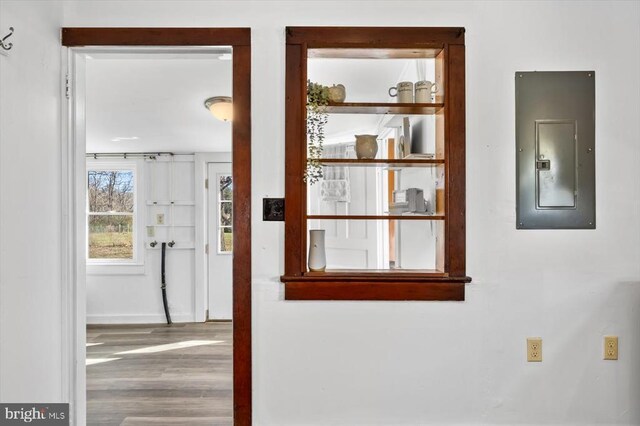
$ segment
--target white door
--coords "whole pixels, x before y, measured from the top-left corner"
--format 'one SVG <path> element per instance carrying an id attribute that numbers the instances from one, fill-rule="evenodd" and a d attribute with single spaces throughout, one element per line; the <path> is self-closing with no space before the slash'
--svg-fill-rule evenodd
<path id="1" fill-rule="evenodd" d="M 232 245 L 233 241 L 232 212 L 233 187 L 232 180 L 232 163 L 208 163 L 208 218 L 207 222 L 208 260 L 208 319 L 223 319 L 228 320 L 232 319 Z"/>
<path id="2" fill-rule="evenodd" d="M 378 221 L 370 220 L 310 220 L 308 225 L 309 229 L 325 229 L 325 246 L 328 269 L 379 269 L 383 268 L 379 250 L 380 240 L 383 236 Z M 308 198 L 309 202 L 308 210 L 314 214 L 329 215 L 361 215 L 366 214 L 373 215 L 377 213 L 377 194 L 376 190 L 377 180 L 376 169 L 367 167 L 350 167 L 349 174 L 351 191 L 350 196 L 350 202 L 323 201 L 320 191 L 321 183 L 310 185 Z"/>

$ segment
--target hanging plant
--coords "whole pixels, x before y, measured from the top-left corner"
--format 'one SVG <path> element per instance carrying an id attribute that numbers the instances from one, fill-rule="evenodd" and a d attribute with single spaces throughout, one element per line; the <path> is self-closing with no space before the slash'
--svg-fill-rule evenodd
<path id="1" fill-rule="evenodd" d="M 307 144 L 307 161 L 306 170 L 304 176 L 304 181 L 313 184 L 323 178 L 323 168 L 320 161 L 322 157 L 324 137 L 324 129 L 327 122 L 328 116 L 325 108 L 329 100 L 329 88 L 308 80 L 307 89 L 307 111 L 306 122 Z"/>

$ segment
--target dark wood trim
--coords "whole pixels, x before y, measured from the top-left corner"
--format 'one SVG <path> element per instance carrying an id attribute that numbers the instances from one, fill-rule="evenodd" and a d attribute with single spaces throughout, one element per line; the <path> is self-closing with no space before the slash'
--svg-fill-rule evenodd
<path id="1" fill-rule="evenodd" d="M 165 28 L 161 27 L 147 28 L 121 28 L 76 27 L 62 29 L 62 45 L 69 47 L 94 46 L 251 46 L 251 33 L 249 28 Z"/>
<path id="2" fill-rule="evenodd" d="M 301 166 L 306 169 L 307 153 L 307 139 L 306 126 L 307 108 L 306 110 L 307 99 L 306 95 L 307 91 L 308 65 L 308 46 L 305 42 L 301 47 L 301 75 L 303 78 L 299 81 L 300 93 L 302 95 L 298 100 L 302 120 L 300 124 L 299 131 L 298 146 L 296 147 L 303 159 Z M 298 178 L 295 180 L 300 187 L 301 200 L 300 211 L 301 230 L 302 229 L 299 248 L 301 255 L 299 267 L 302 272 L 306 271 L 307 263 L 307 258 L 306 254 L 307 248 L 307 225 L 305 219 L 308 207 L 306 202 L 307 198 L 307 184 L 302 180 Z"/>
<path id="3" fill-rule="evenodd" d="M 393 48 L 430 47 L 437 43 L 464 44 L 465 29 L 460 27 L 328 27 L 286 27 L 286 44 L 307 44 L 310 48 L 327 47 L 358 47 Z"/>
<path id="4" fill-rule="evenodd" d="M 336 281 L 337 280 L 347 282 L 360 281 L 365 280 L 373 282 L 389 282 L 404 281 L 427 282 L 437 281 L 438 282 L 467 282 L 465 278 L 458 277 L 454 278 L 450 277 L 445 273 L 433 270 L 408 270 L 404 271 L 390 270 L 381 270 L 383 271 L 371 270 L 361 271 L 355 270 L 329 270 L 322 272 L 308 272 L 300 277 L 281 276 L 281 281 L 286 282 L 298 281 L 305 282 Z"/>
<path id="5" fill-rule="evenodd" d="M 233 277 L 233 378 L 234 424 L 238 426 L 250 426 L 252 422 L 251 289 L 251 259 L 251 48 L 250 44 L 251 34 L 249 28 L 62 28 L 62 44 L 67 47 L 88 46 L 231 46 L 233 50 L 233 84 L 234 118 L 232 135 L 234 194 L 233 216 L 234 236 Z"/>
<path id="6" fill-rule="evenodd" d="M 358 281 L 343 281 L 339 280 L 323 281 L 314 281 L 304 280 L 289 281 L 285 283 L 285 300 L 353 300 L 406 301 L 464 301 L 464 282 L 460 281 L 456 282 L 450 281 L 407 281 L 387 282 L 373 281 L 366 279 Z"/>
<path id="7" fill-rule="evenodd" d="M 301 103 L 303 96 L 303 85 L 304 80 L 302 65 L 302 47 L 298 45 L 286 45 L 286 100 L 285 107 L 287 112 L 285 122 L 285 191 L 288 202 L 285 212 L 285 250 L 288 255 L 285 256 L 285 275 L 301 275 L 300 266 L 304 261 L 304 254 L 306 250 L 302 251 L 303 231 L 303 214 L 301 203 L 303 196 L 302 176 L 304 172 L 305 160 L 301 141 L 305 131 L 302 124 L 304 119 L 304 107 Z"/>
<path id="8" fill-rule="evenodd" d="M 447 191 L 447 249 L 449 262 L 447 271 L 453 276 L 465 276 L 465 220 L 465 164 L 466 160 L 465 153 L 465 45 L 453 45 L 448 48 L 448 100 L 448 113 L 447 117 L 448 135 L 448 148 L 446 185 Z"/>
<path id="9" fill-rule="evenodd" d="M 465 275 L 465 96 L 464 28 L 370 27 L 286 27 L 286 170 L 285 195 L 287 207 L 285 211 L 285 274 L 280 278 L 285 284 L 285 299 L 290 300 L 464 300 L 464 284 L 472 280 Z M 306 272 L 306 219 L 340 219 L 344 217 L 307 215 L 306 188 L 302 178 L 306 163 L 306 136 L 305 132 L 307 61 L 307 54 L 313 57 L 347 57 L 352 53 L 359 57 L 378 58 L 402 55 L 409 57 L 436 56 L 438 78 L 445 86 L 445 96 L 438 99 L 438 104 L 406 104 L 350 103 L 332 104 L 327 108 L 329 113 L 407 113 L 436 114 L 441 142 L 436 163 L 442 163 L 445 171 L 445 210 L 448 216 L 402 216 L 397 219 L 433 220 L 441 219 L 445 225 L 439 233 L 443 256 L 436 259 L 440 274 L 421 273 L 414 276 L 384 272 L 352 271 L 344 274 L 328 273 L 318 275 Z M 347 219 L 395 219 L 389 216 L 351 216 Z M 366 165 L 372 167 L 391 167 L 386 162 L 379 160 Z M 404 49 L 399 53 L 394 53 L 392 49 Z"/>
<path id="10" fill-rule="evenodd" d="M 401 59 L 414 58 L 418 59 L 427 58 L 436 58 L 443 49 L 443 43 L 434 43 L 432 44 L 425 44 L 418 48 L 406 48 L 402 49 L 392 48 L 378 48 L 372 49 L 369 47 L 361 48 L 353 47 L 310 49 L 308 51 L 308 58 L 332 58 L 383 59 Z"/>
<path id="11" fill-rule="evenodd" d="M 449 119 L 450 113 L 450 109 L 445 110 L 443 115 L 441 116 L 442 120 L 444 135 L 444 155 L 445 159 L 450 159 L 450 124 Z M 442 244 L 444 255 L 444 267 L 446 271 L 450 271 L 450 259 L 451 253 L 449 249 L 449 233 L 450 225 L 448 220 L 444 224 L 443 236 L 444 240 Z M 444 58 L 442 60 L 442 66 L 444 77 L 445 90 L 444 97 L 445 102 L 448 102 L 450 95 L 448 71 L 449 71 L 449 46 L 447 45 L 444 50 L 445 54 Z M 449 203 L 450 183 L 449 179 L 450 173 L 450 161 L 447 161 L 445 165 L 445 213 L 449 211 L 450 206 Z"/>
<path id="12" fill-rule="evenodd" d="M 234 425 L 252 425 L 252 353 L 251 324 L 252 320 L 251 309 L 251 268 L 246 266 L 251 264 L 251 87 L 251 45 L 233 45 L 233 92 L 234 114 L 232 134 L 232 165 L 234 190 L 233 215 L 233 337 Z"/>
<path id="13" fill-rule="evenodd" d="M 312 219 L 343 220 L 423 220 L 427 221 L 434 220 L 445 220 L 446 216 L 438 215 L 424 215 L 415 214 L 411 215 L 307 215 L 305 219 Z"/>
<path id="14" fill-rule="evenodd" d="M 332 114 L 435 114 L 445 106 L 441 103 L 430 103 L 426 104 L 416 103 L 329 103 L 325 109 L 327 113 Z"/>

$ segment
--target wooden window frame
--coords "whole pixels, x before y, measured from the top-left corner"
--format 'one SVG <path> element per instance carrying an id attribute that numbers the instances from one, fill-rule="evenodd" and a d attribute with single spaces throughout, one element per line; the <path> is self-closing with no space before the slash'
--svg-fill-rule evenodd
<path id="1" fill-rule="evenodd" d="M 62 28 L 62 45 L 68 47 L 109 46 L 231 46 L 233 50 L 233 92 L 234 116 L 232 130 L 232 170 L 234 185 L 233 224 L 234 231 L 233 284 L 233 406 L 234 426 L 248 426 L 252 424 L 251 287 L 251 269 L 245 266 L 251 264 L 251 29 L 244 28 L 87 28 Z"/>
<path id="2" fill-rule="evenodd" d="M 280 277 L 285 286 L 285 300 L 464 300 L 465 284 L 472 280 L 465 273 L 465 61 L 464 28 L 434 27 L 427 28 L 413 27 L 286 27 L 286 47 L 285 200 L 285 273 Z M 406 49 L 419 51 L 436 50 L 444 53 L 440 58 L 441 78 L 447 83 L 441 111 L 444 121 L 442 140 L 445 160 L 445 210 L 447 212 L 442 262 L 444 273 L 433 274 L 410 271 L 348 271 L 319 273 L 307 271 L 306 259 L 307 247 L 307 188 L 302 178 L 306 163 L 306 131 L 305 126 L 306 102 L 307 61 L 311 49 L 376 49 L 382 55 L 393 55 L 393 49 Z M 392 112 L 397 108 L 390 106 L 387 111 Z M 405 106 L 404 110 L 409 111 L 412 106 Z"/>

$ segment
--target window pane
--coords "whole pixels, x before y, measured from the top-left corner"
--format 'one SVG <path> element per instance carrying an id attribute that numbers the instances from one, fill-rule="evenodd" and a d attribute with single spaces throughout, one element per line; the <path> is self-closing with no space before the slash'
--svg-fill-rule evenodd
<path id="1" fill-rule="evenodd" d="M 89 215 L 89 259 L 133 259 L 133 216 L 129 215 Z"/>
<path id="2" fill-rule="evenodd" d="M 430 273 L 442 273 L 444 266 L 441 262 L 444 257 L 444 220 L 376 220 L 312 219 L 307 221 L 307 230 L 324 230 L 326 265 L 327 270 L 377 270 L 417 270 Z M 311 236 L 307 240 L 307 250 L 311 250 Z"/>
<path id="3" fill-rule="evenodd" d="M 355 166 L 326 167 L 324 171 L 324 179 L 316 184 L 307 183 L 307 211 L 309 215 L 441 215 L 445 213 L 439 196 L 444 188 L 444 164 L 423 165 L 418 167 L 414 165 L 401 167 L 385 168 L 381 164 L 379 168 Z"/>
<path id="4" fill-rule="evenodd" d="M 231 226 L 232 224 L 232 203 L 230 202 L 221 202 L 220 205 L 220 226 Z"/>
<path id="5" fill-rule="evenodd" d="M 233 191 L 232 176 L 228 175 L 219 175 L 219 190 L 220 190 L 219 194 L 220 200 L 232 200 Z"/>
<path id="6" fill-rule="evenodd" d="M 228 227 L 220 228 L 219 241 L 220 239 L 219 246 L 219 252 L 232 252 L 233 244 L 233 235 L 232 228 Z"/>
<path id="7" fill-rule="evenodd" d="M 90 212 L 127 212 L 132 213 L 134 206 L 134 175 L 132 170 L 119 170 L 115 171 L 99 170 L 88 170 L 88 199 Z"/>

